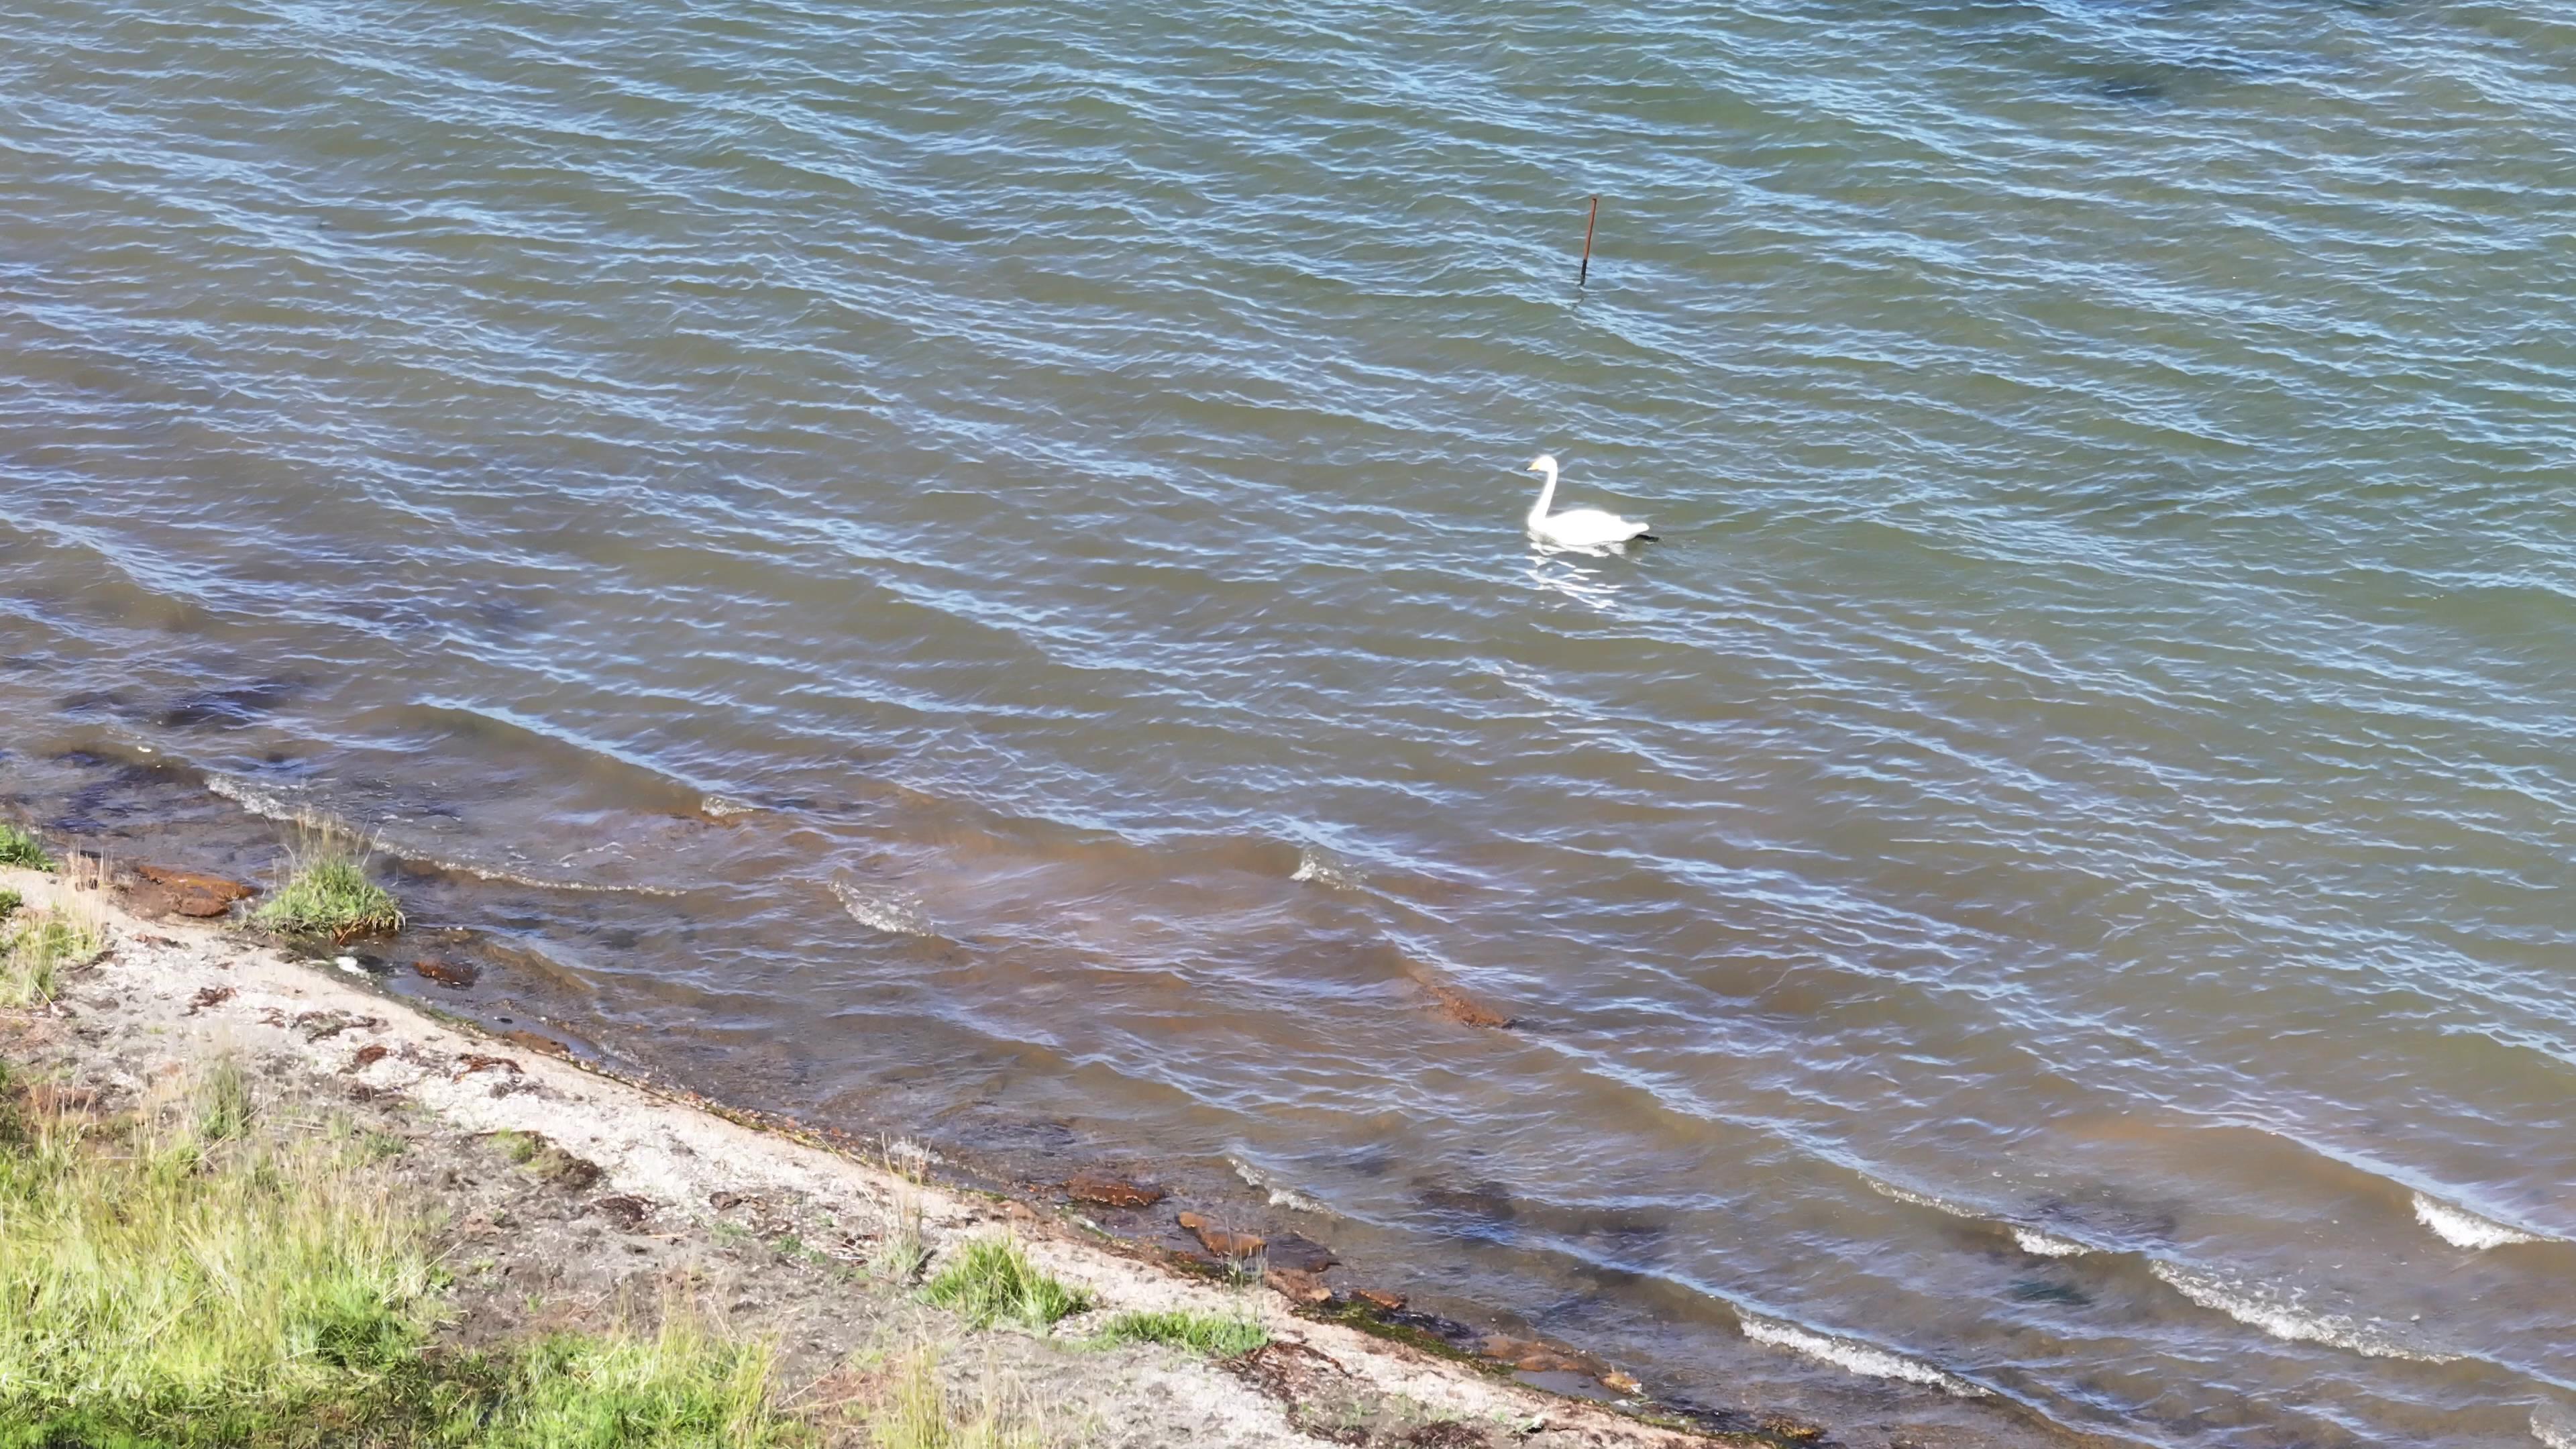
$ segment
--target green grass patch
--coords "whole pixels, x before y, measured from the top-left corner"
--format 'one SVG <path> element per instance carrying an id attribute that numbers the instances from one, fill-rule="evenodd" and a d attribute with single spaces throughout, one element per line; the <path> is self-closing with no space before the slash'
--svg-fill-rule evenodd
<path id="1" fill-rule="evenodd" d="M 807 1436 L 772 1407 L 773 1354 L 768 1344 L 717 1339 L 686 1314 L 673 1312 L 654 1337 L 553 1334 L 504 1357 L 488 1389 L 489 1408 L 469 1442 L 481 1449 L 619 1449 L 673 1446 L 737 1449 L 804 1442 Z"/>
<path id="2" fill-rule="evenodd" d="M 1110 1318 L 1100 1329 L 1096 1338 L 1105 1344 L 1160 1343 L 1213 1358 L 1232 1358 L 1262 1347 L 1271 1340 L 1267 1329 L 1247 1315 L 1176 1310 L 1156 1312 L 1122 1312 Z"/>
<path id="3" fill-rule="evenodd" d="M 355 1133 L 264 1122 L 251 1112 L 247 1081 L 218 1067 L 185 1094 L 108 1123 L 28 1108 L 24 1093 L 0 1087 L 0 1262 L 0 1445 L 8 1449 L 317 1449 L 324 1445 L 602 1449 L 767 1449 L 810 1442 L 802 1423 L 776 1408 L 768 1347 L 722 1340 L 675 1307 L 657 1332 L 559 1335 L 462 1356 L 431 1348 L 443 1283 L 425 1223 Z"/>
<path id="4" fill-rule="evenodd" d="M 298 850 L 285 883 L 252 915 L 255 923 L 284 935 L 325 935 L 336 941 L 366 935 L 400 931 L 406 920 L 394 897 L 367 875 L 362 858 L 333 839 Z"/>
<path id="5" fill-rule="evenodd" d="M 16 910 L 0 914 L 0 1007 L 26 1007 L 46 1004 L 60 994 L 63 974 L 98 957 L 105 945 L 99 928 L 62 910 Z"/>
<path id="6" fill-rule="evenodd" d="M 24 904 L 22 895 L 18 891 L 7 889 L 0 889 L 0 920 L 18 911 Z"/>
<path id="7" fill-rule="evenodd" d="M 56 863 L 34 834 L 12 823 L 0 822 L 0 866 L 12 866 L 50 872 L 56 869 Z"/>
<path id="8" fill-rule="evenodd" d="M 977 1328 L 1008 1320 L 1041 1331 L 1088 1306 L 1089 1296 L 1034 1267 L 1015 1238 L 997 1237 L 972 1240 L 923 1288 L 926 1300 L 956 1312 Z"/>

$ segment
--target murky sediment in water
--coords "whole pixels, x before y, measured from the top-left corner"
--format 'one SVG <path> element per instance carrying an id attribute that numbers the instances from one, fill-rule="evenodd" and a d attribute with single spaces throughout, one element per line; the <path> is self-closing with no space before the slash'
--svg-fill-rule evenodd
<path id="1" fill-rule="evenodd" d="M 1032 1174 L 1137 1161 L 1332 1245 L 1432 1305 L 1489 1305 L 1703 1403 L 1816 1412 L 1853 1444 L 1930 1431 L 2174 1445 L 2563 1444 L 2576 1417 L 2576 893 L 2576 384 L 2576 27 L 2539 4 L 1677 8 L 1011 8 L 135 5 L 21 0 L 0 32 L 0 789 L 62 831 L 259 872 L 273 821 L 328 817 L 373 832 L 436 943 L 461 926 L 486 969 L 455 1001 L 764 1108 L 937 1141 Z M 1624 559 L 1532 554 L 1517 530 L 1540 449 L 1566 460 L 1565 501 L 1651 516 L 1664 543 Z M 1605 198 L 1590 286 L 1569 275 L 1590 194 Z"/>

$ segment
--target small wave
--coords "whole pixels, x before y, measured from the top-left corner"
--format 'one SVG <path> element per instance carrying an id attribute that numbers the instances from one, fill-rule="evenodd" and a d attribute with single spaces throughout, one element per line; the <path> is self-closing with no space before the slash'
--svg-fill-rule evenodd
<path id="1" fill-rule="evenodd" d="M 1357 888 L 1365 882 L 1362 875 L 1330 852 L 1318 846 L 1307 845 L 1300 848 L 1299 863 L 1289 879 L 1300 882 L 1312 882 L 1338 889 Z"/>
<path id="2" fill-rule="evenodd" d="M 1983 1211 L 1929 1194 L 1902 1187 L 1862 1174 L 1862 1180 L 1873 1191 L 1892 1200 L 1933 1210 L 1958 1219 L 1991 1224 L 1994 1220 Z M 2039 1256 L 2068 1257 L 2097 1251 L 2091 1246 L 2036 1229 L 2003 1222 L 2004 1228 L 2023 1251 Z"/>
<path id="3" fill-rule="evenodd" d="M 1864 1174 L 1861 1179 L 1873 1191 L 1882 1196 L 1898 1202 L 1930 1209 L 1958 1218 L 1981 1222 L 1987 1216 L 1978 1210 L 1928 1194 L 1919 1192 L 1882 1181 Z"/>
<path id="4" fill-rule="evenodd" d="M 1765 1345 L 1786 1348 L 1864 1376 L 1894 1379 L 1936 1387 L 1957 1397 L 1983 1397 L 1987 1390 L 1924 1362 L 1866 1343 L 1816 1332 L 1791 1324 L 1762 1318 L 1738 1310 L 1745 1336 Z"/>
<path id="5" fill-rule="evenodd" d="M 286 796 L 241 778 L 210 771 L 205 775 L 205 785 L 209 792 L 232 801 L 253 814 L 279 821 L 317 828 L 337 828 L 341 823 L 327 813 L 305 804 L 291 802 Z"/>
<path id="6" fill-rule="evenodd" d="M 2530 1428 L 2532 1435 L 2548 1449 L 2576 1449 L 2576 1417 L 2551 1405 L 2544 1405 L 2531 1413 Z"/>
<path id="7" fill-rule="evenodd" d="M 2088 1245 L 2033 1229 L 2015 1225 L 2008 1228 L 2017 1245 L 2027 1252 L 2035 1255 L 2051 1257 L 2070 1257 L 2097 1251 Z"/>
<path id="8" fill-rule="evenodd" d="M 687 894 L 679 888 L 634 884 L 606 884 L 544 877 L 411 851 L 379 834 L 365 837 L 369 850 L 397 855 L 410 862 L 430 868 L 486 881 L 560 892 L 631 894 L 671 898 Z M 312 805 L 293 802 L 279 793 L 237 777 L 208 772 L 206 789 L 261 817 L 354 837 L 362 834 L 344 820 Z"/>
<path id="9" fill-rule="evenodd" d="M 756 812 L 760 807 L 733 797 L 717 794 L 707 794 L 700 803 L 700 810 L 711 819 L 723 819 Z"/>
<path id="10" fill-rule="evenodd" d="M 672 898 L 687 894 L 679 888 L 634 884 L 606 884 L 549 878 L 430 856 L 422 856 L 415 859 L 434 868 L 487 881 L 560 892 L 627 894 Z"/>
<path id="11" fill-rule="evenodd" d="M 1239 1178 L 1256 1189 L 1266 1192 L 1271 1206 L 1323 1216 L 1336 1216 L 1328 1206 L 1319 1200 L 1290 1188 L 1276 1186 L 1241 1158 L 1228 1157 L 1227 1161 Z"/>
<path id="12" fill-rule="evenodd" d="M 2448 1243 L 2464 1249 L 2481 1250 L 2507 1245 L 2548 1241 L 2544 1236 L 2516 1229 L 2416 1192 L 2413 1196 L 2413 1210 L 2418 1221 Z"/>
<path id="13" fill-rule="evenodd" d="M 885 933 L 918 936 L 930 936 L 934 929 L 923 904 L 918 898 L 891 889 L 863 887 L 845 878 L 830 881 L 830 889 L 850 917 L 865 926 Z"/>
<path id="14" fill-rule="evenodd" d="M 2152 1263 L 2150 1272 L 2197 1305 L 2214 1310 L 2276 1338 L 2292 1342 L 2311 1342 L 2340 1347 L 2369 1356 L 2433 1363 L 2450 1363 L 2461 1358 L 2406 1339 L 2377 1325 L 2346 1317 L 2306 1312 L 2295 1298 L 2264 1288 L 2224 1282 L 2214 1274 L 2183 1268 L 2167 1262 Z"/>

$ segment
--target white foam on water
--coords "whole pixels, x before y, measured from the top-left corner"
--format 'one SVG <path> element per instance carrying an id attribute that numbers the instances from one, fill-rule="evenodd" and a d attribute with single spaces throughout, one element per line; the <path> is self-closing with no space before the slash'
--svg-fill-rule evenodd
<path id="1" fill-rule="evenodd" d="M 2070 1257 L 2097 1251 L 2088 1245 L 2033 1229 L 2019 1226 L 2010 1226 L 2009 1231 L 2014 1240 L 2024 1251 L 2035 1255 L 2051 1257 Z"/>
<path id="2" fill-rule="evenodd" d="M 756 812 L 760 807 L 734 798 L 718 794 L 709 794 L 702 798 L 700 809 L 710 818 L 721 819 Z"/>
<path id="3" fill-rule="evenodd" d="M 933 927 L 922 902 L 908 894 L 887 888 L 867 888 L 845 879 L 833 879 L 829 888 L 851 918 L 863 925 L 885 933 L 924 936 L 933 934 Z"/>
<path id="4" fill-rule="evenodd" d="M 1289 878 L 1293 881 L 1316 883 L 1339 889 L 1355 888 L 1363 884 L 1363 877 L 1355 870 L 1321 847 L 1307 845 L 1300 847 L 1299 863 Z"/>
<path id="5" fill-rule="evenodd" d="M 206 788 L 213 794 L 232 801 L 254 814 L 279 821 L 311 826 L 330 826 L 338 824 L 326 814 L 309 806 L 290 802 L 285 796 L 241 778 L 209 771 L 205 777 Z"/>
<path id="6" fill-rule="evenodd" d="M 1227 1161 L 1238 1177 L 1249 1185 L 1266 1193 L 1269 1205 L 1322 1216 L 1338 1216 L 1323 1202 L 1296 1190 L 1275 1185 L 1241 1158 L 1227 1157 Z"/>
<path id="7" fill-rule="evenodd" d="M 2549 1241 L 2544 1236 L 2516 1229 L 2416 1192 L 2413 1196 L 2413 1209 L 2417 1221 L 2448 1243 L 2464 1249 L 2483 1250 L 2505 1245 Z"/>
<path id="8" fill-rule="evenodd" d="M 2533 1411 L 2530 1421 L 2530 1430 L 2534 1437 L 2548 1449 L 2576 1449 L 2576 1417 L 2553 1406 L 2544 1405 Z"/>
<path id="9" fill-rule="evenodd" d="M 1872 1191 L 1892 1200 L 1941 1212 L 1954 1217 L 1974 1221 L 1983 1221 L 1986 1215 L 1974 1209 L 1927 1194 L 1891 1184 L 1863 1174 L 1861 1179 Z"/>
<path id="10" fill-rule="evenodd" d="M 1873 1345 L 1816 1332 L 1793 1324 L 1766 1319 L 1738 1310 L 1743 1332 L 1753 1341 L 1797 1352 L 1863 1376 L 1894 1379 L 1935 1387 L 1958 1397 L 1983 1397 L 1987 1390 L 1929 1364 Z"/>
<path id="11" fill-rule="evenodd" d="M 2321 1343 L 2371 1356 L 2434 1363 L 2454 1362 L 2462 1357 L 2405 1339 L 2385 1327 L 2344 1316 L 2309 1312 L 2294 1297 L 2266 1287 L 2226 1282 L 2215 1274 L 2157 1261 L 2151 1265 L 2151 1273 L 2199 1306 L 2214 1310 L 2283 1341 Z"/>
<path id="12" fill-rule="evenodd" d="M 685 892 L 676 888 L 636 884 L 603 884 L 543 877 L 434 857 L 425 857 L 429 864 L 439 869 L 487 881 L 555 891 L 586 893 L 631 894 L 668 898 L 682 896 Z"/>

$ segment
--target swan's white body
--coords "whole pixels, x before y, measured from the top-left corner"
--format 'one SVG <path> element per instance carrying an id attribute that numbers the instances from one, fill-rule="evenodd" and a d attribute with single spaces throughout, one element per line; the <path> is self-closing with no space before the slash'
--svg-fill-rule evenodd
<path id="1" fill-rule="evenodd" d="M 1599 509 L 1579 508 L 1553 513 L 1549 512 L 1559 477 L 1559 462 L 1551 455 L 1542 455 L 1528 464 L 1528 471 L 1543 472 L 1546 479 L 1526 519 L 1530 537 L 1544 544 L 1580 548 L 1615 547 L 1639 538 L 1650 538 L 1648 523 L 1624 518 Z"/>

